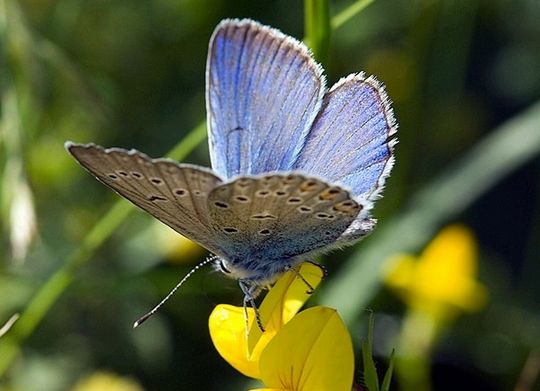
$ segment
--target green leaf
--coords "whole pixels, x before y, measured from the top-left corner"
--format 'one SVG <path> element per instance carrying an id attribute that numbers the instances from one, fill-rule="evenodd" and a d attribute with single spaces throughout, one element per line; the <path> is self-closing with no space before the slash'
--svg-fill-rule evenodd
<path id="1" fill-rule="evenodd" d="M 385 374 L 381 388 L 381 391 L 389 391 L 392 377 L 393 373 L 395 358 L 394 356 L 395 352 L 393 349 L 389 360 L 389 366 Z"/>
<path id="2" fill-rule="evenodd" d="M 365 383 L 369 391 L 379 391 L 378 377 L 375 364 L 372 355 L 372 346 L 373 336 L 374 318 L 373 313 L 370 313 L 367 340 L 362 343 L 363 369 L 364 373 L 364 377 Z"/>

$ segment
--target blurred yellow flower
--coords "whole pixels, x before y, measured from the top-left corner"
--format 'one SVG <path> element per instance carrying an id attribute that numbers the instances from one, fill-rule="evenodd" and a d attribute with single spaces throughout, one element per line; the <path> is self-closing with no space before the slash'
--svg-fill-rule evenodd
<path id="1" fill-rule="evenodd" d="M 156 241 L 155 243 L 161 254 L 168 261 L 172 263 L 182 264 L 189 263 L 201 258 L 206 252 L 206 250 L 196 243 L 174 231 L 160 222 L 156 222 L 152 227 Z"/>
<path id="2" fill-rule="evenodd" d="M 137 382 L 130 378 L 121 376 L 108 372 L 97 372 L 92 374 L 78 382 L 70 391 L 145 391 Z"/>
<path id="3" fill-rule="evenodd" d="M 306 285 L 295 272 L 290 271 L 280 278 L 264 299 L 259 309 L 261 321 L 265 328 L 263 333 L 254 320 L 254 309 L 248 309 L 250 330 L 246 340 L 245 325 L 242 308 L 226 305 L 218 305 L 210 316 L 209 323 L 211 337 L 220 355 L 234 367 L 247 376 L 259 379 L 268 387 L 260 390 L 305 390 L 315 391 L 336 390 L 351 391 L 354 368 L 354 356 L 350 336 L 342 320 L 334 309 L 322 307 L 314 307 L 296 315 L 309 296 Z M 304 263 L 298 272 L 315 288 L 320 282 L 323 276 L 320 268 L 309 263 Z"/>
<path id="4" fill-rule="evenodd" d="M 423 312 L 442 319 L 451 317 L 459 311 L 474 311 L 479 309 L 486 303 L 487 295 L 485 287 L 475 280 L 477 269 L 477 251 L 474 236 L 469 229 L 461 225 L 452 225 L 441 231 L 432 241 L 418 258 L 411 255 L 402 255 L 395 258 L 386 277 L 386 283 L 400 295 L 411 309 Z"/>
<path id="5" fill-rule="evenodd" d="M 396 369 L 401 389 L 405 391 L 427 391 L 431 389 L 430 370 L 430 353 L 439 335 L 461 311 L 477 311 L 484 305 L 487 299 L 487 292 L 484 286 L 476 281 L 477 267 L 477 251 L 474 236 L 469 229 L 461 225 L 452 225 L 442 230 L 427 246 L 419 257 L 408 255 L 396 256 L 386 277 L 386 284 L 396 291 L 407 304 L 408 310 L 404 317 L 398 344 L 396 360 Z"/>

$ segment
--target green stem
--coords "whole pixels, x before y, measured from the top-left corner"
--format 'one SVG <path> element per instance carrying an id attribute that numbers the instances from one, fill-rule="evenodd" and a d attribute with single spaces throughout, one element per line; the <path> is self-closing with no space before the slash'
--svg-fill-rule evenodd
<path id="1" fill-rule="evenodd" d="M 329 13 L 329 5 L 327 0 L 304 0 L 304 6 L 305 43 L 312 49 L 315 59 L 325 66 L 327 64 L 330 40 L 331 25 Z"/>
<path id="2" fill-rule="evenodd" d="M 338 29 L 347 22 L 354 16 L 362 11 L 375 0 L 358 0 L 351 5 L 340 12 L 332 18 L 331 23 L 331 27 L 333 31 Z"/>
<path id="3" fill-rule="evenodd" d="M 396 358 L 396 373 L 398 377 L 400 387 L 404 391 L 431 391 L 430 366 L 430 355 L 437 333 L 437 325 L 435 320 L 431 316 L 414 310 L 409 310 L 406 314 L 400 335 L 398 349 L 399 353 Z"/>
<path id="4" fill-rule="evenodd" d="M 172 149 L 167 154 L 167 156 L 173 159 L 180 161 L 184 160 L 200 143 L 206 139 L 206 121 L 202 121 L 194 128 Z"/>

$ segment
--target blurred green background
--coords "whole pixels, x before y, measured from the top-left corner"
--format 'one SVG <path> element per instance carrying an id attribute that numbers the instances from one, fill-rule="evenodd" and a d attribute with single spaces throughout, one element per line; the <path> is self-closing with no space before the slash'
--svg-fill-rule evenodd
<path id="1" fill-rule="evenodd" d="M 219 357 L 208 338 L 207 318 L 216 303 L 241 304 L 241 294 L 235 282 L 208 271 L 199 272 L 145 326 L 132 331 L 132 322 L 155 304 L 198 261 L 206 257 L 205 251 L 177 236 L 138 210 L 117 225 L 128 211 L 115 194 L 96 181 L 69 157 L 62 145 L 67 140 L 138 149 L 154 157 L 162 156 L 199 125 L 188 141 L 197 146 L 183 161 L 209 166 L 208 152 L 200 122 L 205 118 L 204 75 L 208 41 L 215 25 L 225 17 L 250 17 L 300 39 L 304 36 L 304 4 L 300 1 L 142 0 L 0 0 L 0 74 L 1 102 L 0 163 L 0 328 L 13 314 L 23 313 L 34 296 L 49 280 L 48 287 L 0 341 L 0 390 L 69 390 L 86 377 L 101 371 L 132 379 L 126 390 L 246 390 L 246 381 Z M 479 279 L 490 294 L 482 311 L 461 316 L 444 330 L 431 354 L 433 390 L 533 390 L 540 385 L 517 386 L 527 373 L 537 373 L 540 362 L 540 158 L 540 1 L 532 0 L 378 0 L 332 29 L 325 71 L 330 85 L 349 73 L 363 70 L 385 83 L 400 126 L 396 166 L 374 213 L 380 223 L 374 234 L 352 248 L 323 257 L 331 273 L 313 301 L 335 306 L 342 314 L 357 345 L 365 335 L 365 308 L 375 311 L 375 354 L 382 369 L 397 341 L 406 308 L 381 281 L 391 255 L 401 252 L 419 253 L 443 226 L 456 221 L 465 224 L 475 233 L 479 254 Z M 332 0 L 329 14 L 337 15 L 355 2 Z M 116 203 L 115 213 L 103 218 Z"/>

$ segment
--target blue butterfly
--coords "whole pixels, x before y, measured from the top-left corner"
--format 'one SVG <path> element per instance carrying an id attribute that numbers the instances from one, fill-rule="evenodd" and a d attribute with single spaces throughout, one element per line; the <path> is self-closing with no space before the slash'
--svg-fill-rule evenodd
<path id="1" fill-rule="evenodd" d="M 271 284 L 283 273 L 316 254 L 356 242 L 372 231 L 376 222 L 370 215 L 373 203 L 380 195 L 394 162 L 393 150 L 397 128 L 389 100 L 382 85 L 373 77 L 360 73 L 348 75 L 326 91 L 322 67 L 316 63 L 305 45 L 275 29 L 245 19 L 221 21 L 211 37 L 206 72 L 206 100 L 210 155 L 213 170 L 163 159 L 152 159 L 138 151 L 115 148 L 105 149 L 96 145 L 66 143 L 66 148 L 82 165 L 106 185 L 178 232 L 202 245 L 215 255 L 203 263 L 215 263 L 222 272 L 238 280 L 245 295 L 244 304 L 251 303 L 259 290 Z M 139 320 L 138 325 L 156 310 Z"/>

